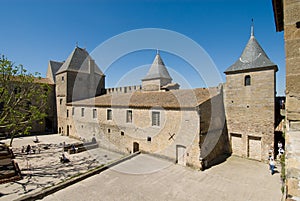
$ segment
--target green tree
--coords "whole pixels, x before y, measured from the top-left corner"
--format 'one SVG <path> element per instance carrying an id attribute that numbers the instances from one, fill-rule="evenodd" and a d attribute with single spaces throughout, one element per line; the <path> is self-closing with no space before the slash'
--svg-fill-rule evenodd
<path id="1" fill-rule="evenodd" d="M 41 78 L 38 73 L 31 74 L 20 65 L 16 66 L 13 62 L 8 60 L 4 55 L 0 55 L 0 132 L 3 136 L 5 131 L 10 135 L 10 147 L 12 144 L 14 137 L 24 134 L 29 134 L 33 124 L 38 123 L 42 124 L 45 117 L 46 117 L 47 99 L 50 89 L 48 85 L 41 82 Z"/>

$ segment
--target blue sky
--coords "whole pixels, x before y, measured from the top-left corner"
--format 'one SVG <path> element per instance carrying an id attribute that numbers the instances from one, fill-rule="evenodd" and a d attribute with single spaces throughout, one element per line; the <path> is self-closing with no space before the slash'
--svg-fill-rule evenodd
<path id="1" fill-rule="evenodd" d="M 198 43 L 208 54 L 215 64 L 222 77 L 223 83 L 225 80 L 224 71 L 238 59 L 250 36 L 251 19 L 254 19 L 255 36 L 271 60 L 279 66 L 277 74 L 277 95 L 284 95 L 285 79 L 285 59 L 283 33 L 275 32 L 275 27 L 271 0 L 179 0 L 175 1 L 167 0 L 137 0 L 125 1 L 107 0 L 103 1 L 89 0 L 46 0 L 42 1 L 34 0 L 2 0 L 1 5 L 0 19 L 2 24 L 0 34 L 0 52 L 17 64 L 21 64 L 32 72 L 39 72 L 45 76 L 49 60 L 64 61 L 75 47 L 76 43 L 91 52 L 102 43 L 117 35 L 131 30 L 147 28 L 159 28 L 174 31 L 184 35 Z M 97 62 L 106 75 L 106 87 L 113 87 L 117 85 L 138 84 L 145 74 L 156 53 L 155 49 L 151 50 L 147 49 L 130 53 L 114 62 L 111 66 L 103 66 Z M 161 50 L 161 55 L 175 81 L 179 82 L 184 87 L 205 87 L 203 83 L 191 65 L 177 56 Z M 176 77 L 182 77 L 186 84 L 182 83 Z M 132 72 L 131 78 L 127 77 L 128 72 Z"/>

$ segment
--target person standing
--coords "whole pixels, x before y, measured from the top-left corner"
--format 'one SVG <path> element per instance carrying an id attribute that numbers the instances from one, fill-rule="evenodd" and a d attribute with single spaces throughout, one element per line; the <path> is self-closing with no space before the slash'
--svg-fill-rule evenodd
<path id="1" fill-rule="evenodd" d="M 273 158 L 270 158 L 269 164 L 272 176 L 275 172 L 275 162 Z"/>

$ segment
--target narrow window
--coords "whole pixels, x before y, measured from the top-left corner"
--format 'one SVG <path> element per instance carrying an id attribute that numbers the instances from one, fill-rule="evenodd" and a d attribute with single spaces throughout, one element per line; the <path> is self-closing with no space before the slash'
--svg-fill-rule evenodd
<path id="1" fill-rule="evenodd" d="M 109 109 L 107 111 L 107 120 L 112 120 L 112 111 L 113 110 Z"/>
<path id="2" fill-rule="evenodd" d="M 152 126 L 160 126 L 160 112 L 152 112 Z"/>
<path id="3" fill-rule="evenodd" d="M 60 105 L 62 105 L 63 99 L 60 99 Z"/>
<path id="4" fill-rule="evenodd" d="M 132 110 L 127 110 L 126 122 L 128 123 L 132 123 Z"/>
<path id="5" fill-rule="evenodd" d="M 75 112 L 75 108 L 73 106 L 72 108 L 72 116 L 74 116 Z"/>
<path id="6" fill-rule="evenodd" d="M 94 119 L 97 118 L 97 109 L 93 109 L 93 117 Z"/>
<path id="7" fill-rule="evenodd" d="M 67 119 L 69 116 L 69 110 L 67 108 Z"/>
<path id="8" fill-rule="evenodd" d="M 84 108 L 81 108 L 81 117 L 84 117 Z"/>
<path id="9" fill-rule="evenodd" d="M 245 77 L 244 84 L 246 86 L 250 86 L 251 84 L 251 79 L 250 75 L 246 75 Z"/>
<path id="10" fill-rule="evenodd" d="M 64 82 L 64 76 L 61 77 L 62 82 Z"/>

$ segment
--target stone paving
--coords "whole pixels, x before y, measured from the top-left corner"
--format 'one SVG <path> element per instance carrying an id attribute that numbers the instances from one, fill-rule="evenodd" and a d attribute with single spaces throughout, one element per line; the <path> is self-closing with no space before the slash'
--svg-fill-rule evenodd
<path id="1" fill-rule="evenodd" d="M 67 144 L 77 143 L 81 141 L 56 134 L 54 135 L 48 135 L 38 136 L 40 143 L 35 143 L 32 141 L 36 138 L 31 136 L 30 137 L 16 138 L 13 143 L 13 150 L 16 157 L 15 161 L 18 163 L 24 177 L 21 181 L 12 182 L 0 185 L 0 200 L 13 200 L 24 195 L 37 192 L 47 187 L 52 186 L 66 179 L 87 171 L 100 165 L 108 163 L 122 157 L 122 155 L 99 148 L 71 155 L 65 152 L 66 157 L 71 161 L 68 163 L 61 163 L 59 159 L 63 152 L 63 141 Z M 29 143 L 32 146 L 40 147 L 40 154 L 37 150 L 35 154 L 32 153 L 28 155 L 25 153 L 21 153 L 21 147 L 24 146 L 26 147 Z M 3 142 L 9 143 L 9 139 Z M 49 149 L 44 149 L 45 146 Z"/>
<path id="2" fill-rule="evenodd" d="M 240 158 L 232 156 L 225 162 L 209 169 L 203 172 L 173 164 L 167 161 L 147 155 L 141 154 L 114 167 L 55 193 L 44 198 L 43 200 L 71 201 L 76 200 L 99 200 L 103 201 L 118 200 L 137 200 L 142 201 L 165 200 L 180 201 L 184 200 L 207 201 L 280 201 L 282 196 L 281 191 L 281 186 L 280 175 L 278 172 L 273 175 L 271 175 L 267 164 L 255 161 Z"/>

